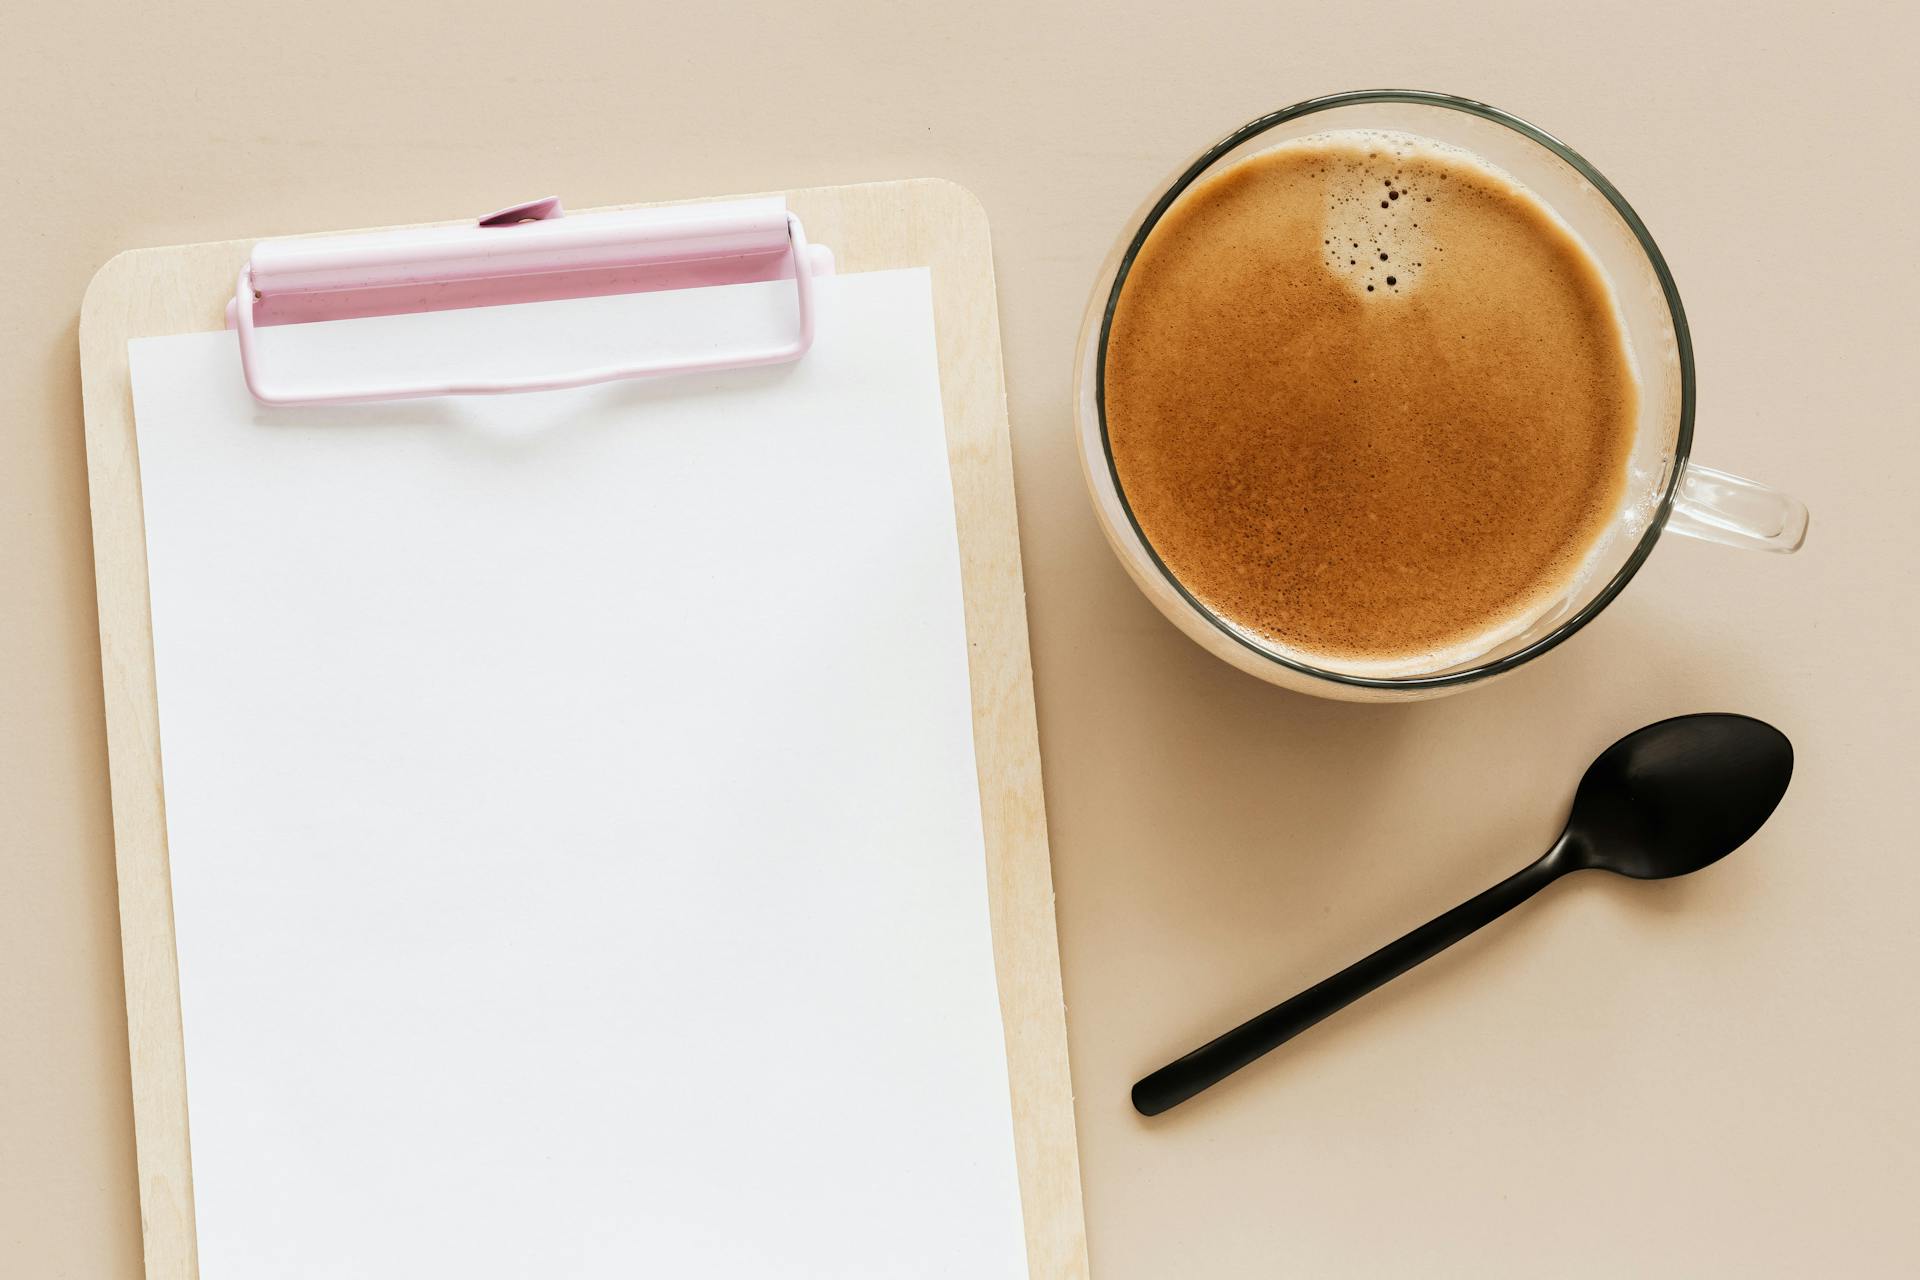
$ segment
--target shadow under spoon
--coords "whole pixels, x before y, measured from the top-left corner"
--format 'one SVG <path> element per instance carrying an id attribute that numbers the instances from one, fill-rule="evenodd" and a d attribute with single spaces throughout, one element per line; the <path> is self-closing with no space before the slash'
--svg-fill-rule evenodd
<path id="1" fill-rule="evenodd" d="M 1603 752 L 1582 776 L 1564 832 L 1542 857 L 1516 874 L 1345 969 L 1140 1080 L 1132 1090 L 1133 1106 L 1144 1115 L 1157 1115 L 1198 1094 L 1361 997 L 1497 919 L 1564 875 L 1580 870 L 1602 870 L 1646 881 L 1674 877 L 1705 868 L 1739 847 L 1765 823 L 1785 793 L 1793 767 L 1792 745 L 1780 731 L 1762 721 L 1736 714 L 1704 713 L 1664 720 L 1627 735 Z"/>

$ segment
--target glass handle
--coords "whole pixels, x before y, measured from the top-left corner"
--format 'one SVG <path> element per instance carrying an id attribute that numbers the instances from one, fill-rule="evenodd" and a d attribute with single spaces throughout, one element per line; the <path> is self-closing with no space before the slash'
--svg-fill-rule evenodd
<path id="1" fill-rule="evenodd" d="M 1807 506 L 1791 496 L 1754 481 L 1689 462 L 1680 481 L 1666 526 L 1668 530 L 1721 545 L 1783 553 L 1795 552 L 1803 546 L 1809 521 Z"/>

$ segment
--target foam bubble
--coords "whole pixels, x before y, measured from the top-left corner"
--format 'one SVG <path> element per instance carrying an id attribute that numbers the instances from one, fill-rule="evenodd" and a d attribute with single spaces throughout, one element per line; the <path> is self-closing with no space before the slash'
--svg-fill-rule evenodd
<path id="1" fill-rule="evenodd" d="M 1287 151 L 1309 157 L 1323 188 L 1322 256 L 1325 267 L 1365 299 L 1384 301 L 1413 294 L 1444 248 L 1435 233 L 1453 193 L 1448 175 L 1463 164 L 1523 192 L 1517 181 L 1471 152 L 1418 135 L 1384 130 L 1332 130 L 1289 140 L 1259 154 Z"/>

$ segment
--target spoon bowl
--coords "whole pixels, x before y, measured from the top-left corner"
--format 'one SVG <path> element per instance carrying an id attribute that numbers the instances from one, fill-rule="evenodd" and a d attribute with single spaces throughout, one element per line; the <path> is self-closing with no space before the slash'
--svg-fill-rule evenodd
<path id="1" fill-rule="evenodd" d="M 1784 796 L 1793 768 L 1792 744 L 1777 728 L 1750 717 L 1725 712 L 1682 716 L 1647 726 L 1617 741 L 1594 761 L 1579 784 L 1564 839 L 1585 866 L 1640 879 L 1665 879 L 1699 870 L 1725 857 L 1757 832 Z"/>

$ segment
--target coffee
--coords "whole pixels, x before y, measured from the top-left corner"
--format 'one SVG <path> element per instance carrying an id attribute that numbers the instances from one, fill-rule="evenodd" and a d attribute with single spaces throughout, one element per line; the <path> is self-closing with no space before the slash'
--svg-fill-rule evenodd
<path id="1" fill-rule="evenodd" d="M 1396 670 L 1429 668 L 1478 654 L 1566 592 L 1621 505 L 1640 391 L 1608 282 L 1587 250 L 1548 208 L 1511 178 L 1466 152 L 1405 134 L 1340 131 L 1292 141 L 1230 166 L 1190 188 L 1153 229 L 1129 270 L 1112 319 L 1104 366 L 1105 419 L 1117 480 L 1142 534 L 1172 574 L 1201 602 L 1231 624 L 1312 661 Z"/>

